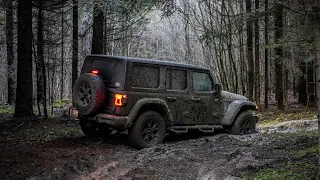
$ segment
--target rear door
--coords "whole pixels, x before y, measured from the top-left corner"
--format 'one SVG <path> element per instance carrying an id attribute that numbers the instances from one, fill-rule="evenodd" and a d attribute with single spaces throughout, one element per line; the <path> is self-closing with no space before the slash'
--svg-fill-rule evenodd
<path id="1" fill-rule="evenodd" d="M 162 70 L 160 66 L 155 64 L 142 63 L 136 62 L 128 62 L 126 66 L 127 66 L 125 89 L 125 94 L 126 92 L 128 98 L 126 106 L 124 106 L 127 115 L 129 113 L 134 105 L 139 99 L 146 98 L 162 98 L 164 89 L 161 81 L 162 77 L 161 76 L 162 73 L 160 73 Z"/>
<path id="2" fill-rule="evenodd" d="M 165 93 L 167 101 L 169 108 L 173 118 L 175 126 L 176 125 L 185 125 L 188 121 L 189 116 L 189 112 L 191 112 L 191 110 L 186 98 L 188 93 L 188 73 L 186 69 L 175 67 L 167 67 L 165 70 Z"/>

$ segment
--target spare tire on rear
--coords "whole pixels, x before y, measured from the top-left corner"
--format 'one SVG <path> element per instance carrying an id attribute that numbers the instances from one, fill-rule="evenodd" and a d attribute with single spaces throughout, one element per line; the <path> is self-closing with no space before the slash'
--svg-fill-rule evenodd
<path id="1" fill-rule="evenodd" d="M 73 94 L 73 103 L 77 110 L 83 115 L 90 115 L 95 113 L 99 111 L 99 110 L 103 105 L 105 101 L 106 95 L 106 89 L 103 81 L 102 78 L 97 75 L 96 75 L 89 73 L 85 73 L 80 76 L 76 81 L 74 85 Z"/>

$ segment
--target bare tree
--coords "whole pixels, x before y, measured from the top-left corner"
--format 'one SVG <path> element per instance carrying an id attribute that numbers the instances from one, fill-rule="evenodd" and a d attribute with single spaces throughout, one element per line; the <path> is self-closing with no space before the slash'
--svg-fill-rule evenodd
<path id="1" fill-rule="evenodd" d="M 255 54 L 255 60 L 254 67 L 255 75 L 254 81 L 255 79 L 255 86 L 254 84 L 255 90 L 255 100 L 258 106 L 260 106 L 260 44 L 259 39 L 260 41 L 259 23 L 259 0 L 255 0 L 255 4 L 256 18 L 254 24 L 254 32 L 255 46 L 254 50 Z"/>
<path id="2" fill-rule="evenodd" d="M 265 13 L 264 30 L 265 48 L 264 53 L 265 51 L 264 61 L 265 59 L 264 69 L 265 67 L 264 76 L 264 101 L 265 109 L 268 109 L 268 105 L 269 85 L 269 59 L 268 61 L 269 52 L 268 48 L 265 46 L 268 46 L 269 42 L 268 31 L 269 20 L 268 13 L 268 0 L 265 0 L 264 5 L 265 3 Z"/>
<path id="3" fill-rule="evenodd" d="M 247 19 L 247 50 L 248 68 L 248 98 L 253 101 L 254 80 L 254 70 L 253 51 L 253 30 L 251 16 L 251 0 L 246 0 L 246 10 L 247 16 L 250 16 Z"/>
<path id="4" fill-rule="evenodd" d="M 181 3 L 183 3 L 183 8 L 184 28 L 184 32 L 185 42 L 186 46 L 185 61 L 189 63 L 192 63 L 191 59 L 191 55 L 190 38 L 190 27 L 189 9 L 190 11 L 189 2 L 186 0 L 185 0 Z"/>
<path id="5" fill-rule="evenodd" d="M 63 100 L 64 94 L 64 80 L 65 82 L 64 77 L 64 13 L 62 9 L 61 16 L 61 80 L 60 84 L 61 82 L 60 93 L 60 100 Z"/>

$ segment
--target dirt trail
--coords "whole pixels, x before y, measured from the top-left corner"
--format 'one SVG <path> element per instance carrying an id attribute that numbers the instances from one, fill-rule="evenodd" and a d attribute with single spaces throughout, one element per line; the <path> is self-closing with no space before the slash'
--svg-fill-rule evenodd
<path id="1" fill-rule="evenodd" d="M 186 135 L 170 135 L 165 138 L 166 142 L 155 147 L 141 150 L 135 150 L 128 145 L 126 135 L 120 133 L 114 134 L 108 139 L 87 138 L 80 134 L 73 137 L 65 137 L 42 141 L 28 141 L 20 143 L 14 141 L 0 143 L 0 177 L 7 179 L 101 179 L 124 179 L 192 179 L 204 180 L 215 179 L 241 179 L 246 173 L 254 171 L 264 167 L 275 167 L 288 160 L 294 160 L 296 152 L 310 146 L 316 146 L 318 137 L 307 135 L 303 133 L 287 133 L 290 131 L 294 132 L 298 130 L 311 131 L 316 129 L 316 123 L 312 121 L 297 121 L 286 124 L 282 124 L 270 126 L 259 126 L 259 132 L 251 135 L 239 136 L 229 135 L 222 131 L 211 134 L 190 133 Z M 78 126 L 69 121 L 67 127 Z M 47 127 L 51 128 L 49 124 L 44 123 Z M 58 122 L 64 124 L 63 120 Z M 25 131 L 28 129 L 20 129 Z"/>

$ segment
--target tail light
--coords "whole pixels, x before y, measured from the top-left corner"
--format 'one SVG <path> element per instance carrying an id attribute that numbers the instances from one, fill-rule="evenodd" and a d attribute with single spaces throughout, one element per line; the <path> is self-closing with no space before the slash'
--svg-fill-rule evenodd
<path id="1" fill-rule="evenodd" d="M 123 106 L 124 103 L 126 103 L 127 97 L 127 95 L 119 94 L 115 94 L 115 100 L 114 104 L 117 106 Z"/>
<path id="2" fill-rule="evenodd" d="M 92 72 L 90 73 L 97 75 L 98 75 L 99 71 L 97 70 L 92 70 Z"/>

